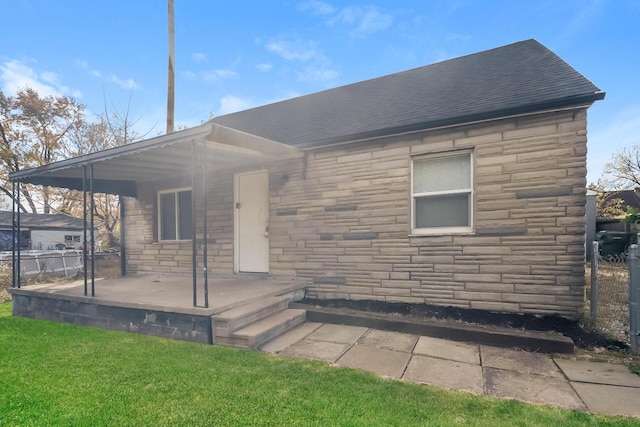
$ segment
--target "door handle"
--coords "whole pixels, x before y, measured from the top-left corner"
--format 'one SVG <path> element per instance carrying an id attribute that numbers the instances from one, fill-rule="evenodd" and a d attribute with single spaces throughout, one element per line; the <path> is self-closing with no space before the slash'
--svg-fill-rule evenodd
<path id="1" fill-rule="evenodd" d="M 269 226 L 266 226 L 265 228 L 265 232 L 264 235 L 266 239 L 269 235 Z"/>

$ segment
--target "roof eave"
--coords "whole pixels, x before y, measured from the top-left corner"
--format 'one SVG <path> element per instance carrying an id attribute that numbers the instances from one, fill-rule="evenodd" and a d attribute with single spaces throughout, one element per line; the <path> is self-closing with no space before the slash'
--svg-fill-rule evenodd
<path id="1" fill-rule="evenodd" d="M 534 113 L 571 108 L 589 107 L 596 101 L 604 99 L 606 92 L 598 91 L 594 93 L 567 98 L 505 109 L 448 118 L 444 119 L 386 128 L 312 141 L 308 143 L 297 145 L 301 150 L 309 150 L 347 143 L 355 142 L 388 136 L 462 125 Z"/>
<path id="2" fill-rule="evenodd" d="M 192 140 L 197 139 L 204 139 L 211 131 L 211 125 L 207 123 L 203 125 L 182 131 L 160 136 L 158 137 L 100 151 L 73 158 L 67 159 L 33 168 L 12 172 L 8 175 L 11 181 L 19 181 L 24 178 L 42 174 L 50 171 L 76 167 L 101 161 L 107 159 L 121 156 L 136 152 L 143 151 Z"/>

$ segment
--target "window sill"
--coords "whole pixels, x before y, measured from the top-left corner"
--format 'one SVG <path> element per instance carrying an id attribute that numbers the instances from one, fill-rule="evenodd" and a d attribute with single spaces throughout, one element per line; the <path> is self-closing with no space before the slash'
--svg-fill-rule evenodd
<path id="1" fill-rule="evenodd" d="M 473 229 L 441 229 L 443 230 L 424 231 L 416 232 L 415 230 L 407 236 L 410 238 L 428 237 L 447 236 L 455 235 L 458 236 L 472 236 L 476 234 Z"/>

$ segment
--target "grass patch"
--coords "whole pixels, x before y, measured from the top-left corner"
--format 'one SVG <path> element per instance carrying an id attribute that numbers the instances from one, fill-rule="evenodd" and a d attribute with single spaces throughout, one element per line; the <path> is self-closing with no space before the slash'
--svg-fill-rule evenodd
<path id="1" fill-rule="evenodd" d="M 637 420 L 599 416 L 573 411 L 530 405 L 442 390 L 426 386 L 382 379 L 361 371 L 334 368 L 319 362 L 273 356 L 254 351 L 245 351 L 57 323 L 12 317 L 10 303 L 0 304 L 0 426 L 40 425 L 90 426 L 101 425 L 133 426 L 148 425 L 385 425 L 467 425 L 482 426 L 511 425 L 528 426 L 637 425 Z"/>

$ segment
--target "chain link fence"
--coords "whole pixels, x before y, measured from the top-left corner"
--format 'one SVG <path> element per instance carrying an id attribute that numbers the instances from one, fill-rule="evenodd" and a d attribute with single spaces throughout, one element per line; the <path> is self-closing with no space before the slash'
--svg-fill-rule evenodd
<path id="1" fill-rule="evenodd" d="M 44 251 L 39 251 L 31 250 L 21 253 L 20 260 L 20 266 L 21 276 L 28 277 L 43 274 L 54 276 L 62 276 L 66 277 L 75 275 L 79 272 L 83 271 L 83 258 L 82 251 L 78 250 Z M 0 263 L 6 265 L 11 269 L 12 261 L 12 256 L 10 253 L 5 255 L 0 255 Z"/>
<path id="2" fill-rule="evenodd" d="M 629 269 L 627 256 L 622 253 L 603 257 L 593 257 L 591 265 L 591 280 L 588 289 L 590 305 L 590 327 L 620 341 L 629 343 L 629 301 L 628 297 L 629 279 Z"/>

